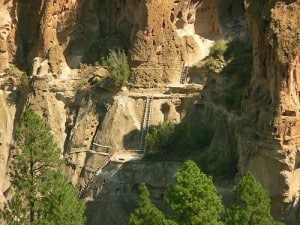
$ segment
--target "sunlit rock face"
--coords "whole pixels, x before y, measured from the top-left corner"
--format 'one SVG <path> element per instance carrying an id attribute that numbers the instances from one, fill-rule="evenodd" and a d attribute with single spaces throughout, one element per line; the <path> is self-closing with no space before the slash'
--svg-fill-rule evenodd
<path id="1" fill-rule="evenodd" d="M 300 6 L 299 2 L 291 1 L 287 3 L 279 2 L 273 5 L 265 5 L 266 8 L 271 8 L 262 21 L 251 8 L 248 11 L 247 19 L 252 37 L 254 58 L 253 73 L 250 87 L 246 94 L 243 104 L 244 111 L 239 125 L 240 129 L 237 137 L 240 156 L 239 164 L 240 172 L 243 173 L 249 169 L 253 171 L 255 175 L 263 184 L 268 191 L 272 199 L 274 213 L 278 218 L 283 217 L 293 220 L 299 218 L 297 211 L 299 207 L 299 116 L 299 77 L 300 73 L 299 64 L 299 14 Z"/>
<path id="2" fill-rule="evenodd" d="M 139 148 L 139 134 L 146 96 L 155 93 L 150 124 L 154 126 L 162 122 L 197 124 L 196 122 L 209 124 L 214 133 L 210 149 L 236 148 L 239 153 L 238 171 L 240 176 L 250 169 L 261 182 L 268 191 L 272 199 L 274 216 L 292 221 L 297 221 L 299 208 L 300 159 L 299 128 L 300 57 L 299 48 L 299 1 L 282 1 L 265 8 L 263 13 L 251 11 L 243 0 L 105 0 L 21 1 L 9 0 L 0 2 L 0 189 L 0 201 L 4 203 L 9 185 L 7 174 L 8 163 L 14 148 L 13 134 L 17 120 L 24 107 L 29 106 L 33 108 L 49 122 L 55 139 L 69 163 L 66 172 L 73 183 L 83 185 L 107 157 L 89 152 L 85 149 L 97 149 L 95 143 L 111 147 L 109 153 L 113 154 L 119 149 L 131 150 Z M 243 96 L 241 114 L 236 114 L 221 106 L 209 101 L 218 93 L 225 93 L 229 81 L 218 74 L 211 74 L 204 70 L 198 70 L 197 66 L 209 55 L 209 49 L 216 40 L 237 38 L 245 42 L 252 40 L 254 61 L 251 82 Z M 99 61 L 102 53 L 111 49 L 123 49 L 129 53 L 133 74 L 130 79 L 130 87 L 118 93 L 108 93 L 102 89 L 93 89 L 91 83 L 107 75 L 107 71 L 100 67 L 90 73 L 80 70 L 80 63 L 94 64 Z M 7 70 L 27 72 L 31 80 L 31 89 L 20 90 L 20 78 L 8 78 Z M 201 86 L 197 89 L 177 89 L 184 66 L 197 67 L 189 73 L 189 83 Z M 96 189 L 87 193 L 87 198 L 96 199 L 113 189 L 107 188 L 101 189 L 104 176 L 101 172 L 95 184 Z M 132 191 L 135 199 L 132 204 L 132 209 L 137 199 L 137 183 L 141 181 L 138 174 L 133 186 L 124 183 L 124 191 Z M 116 170 L 124 181 L 122 172 L 137 174 L 139 166 L 129 165 L 122 170 Z M 188 99 L 182 95 L 191 93 L 196 95 Z M 112 187 L 119 188 L 113 177 Z M 126 213 L 123 212 L 121 220 L 125 221 Z M 112 220 L 105 218 L 108 224 Z M 149 170 L 145 169 L 143 175 Z"/>

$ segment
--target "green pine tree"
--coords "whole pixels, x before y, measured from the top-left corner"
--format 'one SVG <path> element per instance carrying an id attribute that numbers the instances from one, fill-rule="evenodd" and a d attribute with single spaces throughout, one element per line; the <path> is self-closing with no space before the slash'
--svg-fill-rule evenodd
<path id="1" fill-rule="evenodd" d="M 267 193 L 259 182 L 254 177 L 251 172 L 248 172 L 242 179 L 234 188 L 234 192 L 236 197 L 235 201 L 231 208 L 228 211 L 226 221 L 227 225 L 278 225 L 283 224 L 274 220 L 271 215 L 271 203 Z"/>
<path id="2" fill-rule="evenodd" d="M 170 206 L 177 214 L 178 224 L 183 225 L 219 225 L 223 223 L 220 220 L 220 214 L 223 212 L 224 208 L 222 204 L 221 199 L 217 194 L 217 191 L 213 183 L 211 178 L 202 173 L 195 163 L 189 160 L 184 163 L 183 168 L 176 172 L 175 179 L 177 184 L 169 187 L 167 196 L 166 197 L 166 201 Z"/>
<path id="3" fill-rule="evenodd" d="M 174 221 L 166 219 L 164 214 L 153 204 L 151 202 L 150 197 L 149 199 L 150 194 L 145 184 L 141 184 L 140 187 L 141 192 L 140 197 L 139 195 L 141 201 L 138 206 L 132 214 L 130 215 L 128 225 L 177 225 Z"/>
<path id="4" fill-rule="evenodd" d="M 84 224 L 85 220 L 83 214 L 85 209 L 85 205 L 83 201 L 78 200 L 76 197 L 78 193 L 77 188 L 69 184 L 67 179 L 65 175 L 58 171 L 52 171 L 48 173 L 48 180 L 44 182 L 41 186 L 40 190 L 43 197 L 43 201 L 39 201 L 37 206 L 39 214 L 44 216 L 38 221 L 40 225 L 54 224 L 65 225 L 80 225 Z"/>
<path id="5" fill-rule="evenodd" d="M 110 75 L 113 79 L 116 86 L 121 87 L 126 85 L 129 78 L 131 74 L 130 67 L 128 63 L 128 59 L 126 53 L 122 50 L 118 50 L 116 51 L 114 50 L 109 53 L 107 57 L 102 59 L 102 64 L 108 68 Z"/>
<path id="6" fill-rule="evenodd" d="M 0 214 L 8 224 L 17 225 L 29 225 L 72 224 L 84 224 L 84 219 L 83 215 L 85 207 L 83 202 L 77 199 L 75 187 L 69 184 L 65 176 L 60 172 L 62 169 L 62 161 L 59 156 L 59 150 L 52 137 L 49 126 L 31 109 L 27 109 L 22 114 L 16 130 L 16 142 L 20 149 L 20 153 L 15 157 L 11 177 L 11 181 L 14 194 L 13 198 L 7 203 L 4 209 Z"/>

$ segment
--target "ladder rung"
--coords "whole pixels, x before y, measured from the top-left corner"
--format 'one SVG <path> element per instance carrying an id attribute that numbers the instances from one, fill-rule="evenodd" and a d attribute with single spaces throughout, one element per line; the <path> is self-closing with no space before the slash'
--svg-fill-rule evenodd
<path id="1" fill-rule="evenodd" d="M 100 169 L 102 169 L 109 163 L 110 159 L 110 157 L 109 157 L 101 164 L 100 165 L 97 169 L 97 170 L 93 172 L 91 176 L 90 176 L 88 180 L 80 189 L 78 195 L 79 199 L 81 197 L 83 192 L 90 187 L 90 186 L 94 181 L 96 177 L 97 173 Z"/>

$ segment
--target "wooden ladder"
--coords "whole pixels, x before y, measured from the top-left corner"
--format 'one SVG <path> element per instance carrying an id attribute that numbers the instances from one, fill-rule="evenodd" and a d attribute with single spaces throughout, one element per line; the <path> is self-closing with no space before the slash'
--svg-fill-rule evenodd
<path id="1" fill-rule="evenodd" d="M 141 125 L 140 142 L 140 150 L 144 152 L 146 151 L 147 140 L 147 136 L 149 129 L 149 125 L 151 114 L 152 108 L 153 96 L 146 96 L 146 100 L 145 105 L 142 122 Z"/>
<path id="2" fill-rule="evenodd" d="M 84 191 L 86 191 L 92 184 L 95 181 L 96 177 L 96 176 L 100 170 L 102 170 L 110 161 L 110 156 L 108 156 L 99 166 L 96 170 L 92 173 L 87 181 L 84 185 L 80 187 L 78 194 L 78 197 L 81 198 L 82 198 Z"/>
<path id="3" fill-rule="evenodd" d="M 181 84 L 185 84 L 189 68 L 190 67 L 188 67 L 184 65 L 183 64 L 183 68 L 181 72 L 180 81 Z"/>

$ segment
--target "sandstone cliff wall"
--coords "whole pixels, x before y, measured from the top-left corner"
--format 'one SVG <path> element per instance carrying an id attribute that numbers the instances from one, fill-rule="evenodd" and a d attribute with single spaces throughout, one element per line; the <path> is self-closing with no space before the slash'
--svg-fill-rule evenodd
<path id="1" fill-rule="evenodd" d="M 287 3 L 279 2 L 272 5 L 265 4 L 263 11 L 254 10 L 250 2 L 248 13 L 248 22 L 251 32 L 253 44 L 254 63 L 253 68 L 253 74 L 250 88 L 244 101 L 244 110 L 240 124 L 240 129 L 237 137 L 240 155 L 239 166 L 241 173 L 249 169 L 253 171 L 256 177 L 262 182 L 272 198 L 274 214 L 278 216 L 294 218 L 300 218 L 297 212 L 299 195 L 298 141 L 298 123 L 299 93 L 298 89 L 299 65 L 299 23 L 299 2 L 296 1 Z"/>
<path id="2" fill-rule="evenodd" d="M 64 157 L 68 159 L 69 164 L 66 171 L 73 183 L 84 185 L 92 174 L 96 173 L 100 164 L 106 159 L 106 155 L 97 154 L 101 151 L 114 156 L 120 151 L 139 150 L 140 130 L 146 96 L 154 96 L 150 125 L 154 126 L 164 121 L 168 122 L 192 124 L 196 121 L 209 125 L 214 134 L 208 149 L 212 151 L 220 149 L 237 149 L 239 156 L 238 170 L 240 176 L 250 169 L 263 184 L 272 198 L 274 215 L 280 218 L 298 219 L 299 193 L 299 86 L 300 73 L 299 64 L 299 1 L 279 2 L 273 5 L 258 4 L 260 11 L 254 11 L 246 0 L 247 21 L 246 23 L 244 1 L 236 0 L 173 1 L 169 0 L 133 0 L 43 1 L 0 1 L 0 145 L 0 197 L 2 202 L 9 185 L 7 174 L 8 162 L 14 145 L 13 134 L 17 118 L 24 107 L 32 107 L 48 121 Z M 210 46 L 217 40 L 224 38 L 238 38 L 246 42 L 249 37 L 247 23 L 250 29 L 254 59 L 251 83 L 244 94 L 241 113 L 231 111 L 216 100 L 222 98 L 233 81 L 216 73 L 210 73 L 198 68 L 202 61 L 209 53 Z M 108 48 L 124 48 L 129 54 L 133 72 L 128 89 L 124 88 L 117 93 L 95 83 L 107 75 L 104 69 L 98 68 L 90 72 L 79 67 L 81 63 L 94 64 Z M 102 207 L 94 209 L 99 197 L 110 192 L 114 199 L 118 194 L 113 195 L 115 184 L 106 184 L 106 189 L 99 188 L 103 183 L 102 177 L 106 175 L 99 172 L 93 185 L 99 187 L 84 194 L 88 198 L 95 198 L 96 202 L 90 202 L 93 211 L 99 211 Z M 19 81 L 21 75 L 14 76 L 11 72 L 14 65 L 29 74 L 30 88 L 24 89 Z M 184 66 L 195 67 L 187 76 L 187 83 L 183 85 L 179 82 Z M 121 189 L 131 191 L 142 180 L 138 178 L 122 185 Z M 154 186 L 158 181 L 153 177 L 148 180 L 148 184 Z M 134 165 L 128 164 L 128 170 L 135 171 Z M 137 191 L 131 197 L 136 201 Z M 127 216 L 122 212 L 122 221 Z M 106 217 L 107 225 L 112 221 Z"/>

